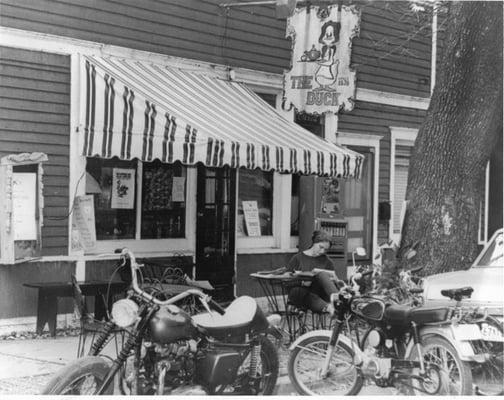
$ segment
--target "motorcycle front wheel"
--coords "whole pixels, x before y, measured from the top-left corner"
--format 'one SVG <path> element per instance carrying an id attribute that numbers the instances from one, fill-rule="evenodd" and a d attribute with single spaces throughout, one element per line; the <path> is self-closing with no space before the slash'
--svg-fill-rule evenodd
<path id="1" fill-rule="evenodd" d="M 298 392 L 303 395 L 355 395 L 359 393 L 362 387 L 363 383 L 362 375 L 354 363 L 354 353 L 352 349 L 341 341 L 337 345 L 332 356 L 328 373 L 326 377 L 321 377 L 321 372 L 329 342 L 329 337 L 323 336 L 314 336 L 302 340 L 290 354 L 288 362 L 288 372 L 290 380 Z"/>
<path id="2" fill-rule="evenodd" d="M 487 319 L 478 323 L 482 332 L 489 336 L 488 340 L 483 340 L 472 343 L 478 355 L 482 353 L 488 355 L 488 360 L 484 363 L 473 363 L 472 367 L 473 385 L 475 386 L 477 395 L 496 396 L 504 396 L 504 343 L 502 339 L 504 336 L 504 329 L 503 324 L 493 317 L 487 317 Z"/>
<path id="3" fill-rule="evenodd" d="M 420 339 L 422 343 L 421 347 L 422 355 L 424 362 L 436 365 L 439 370 L 440 380 L 440 387 L 436 395 L 473 395 L 472 382 L 472 375 L 469 363 L 461 360 L 455 348 L 444 338 L 437 336 L 427 336 Z M 418 387 L 412 389 L 415 395 L 435 394 L 429 392 L 427 387 L 422 387 L 422 384 L 412 380 L 411 385 Z M 419 361 L 418 351 L 414 349 L 409 357 L 411 361 Z"/>
<path id="4" fill-rule="evenodd" d="M 41 394 L 48 395 L 94 395 L 100 387 L 111 367 L 102 357 L 89 356 L 75 360 L 60 370 L 48 383 L 43 390 Z M 103 395 L 113 395 L 113 383 L 111 383 Z"/>

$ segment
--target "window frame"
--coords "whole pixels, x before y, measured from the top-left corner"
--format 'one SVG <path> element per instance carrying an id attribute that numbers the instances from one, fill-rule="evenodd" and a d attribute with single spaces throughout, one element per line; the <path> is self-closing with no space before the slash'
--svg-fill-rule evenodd
<path id="1" fill-rule="evenodd" d="M 397 145 L 413 147 L 418 133 L 418 129 L 402 127 L 389 127 L 391 133 L 390 156 L 390 175 L 389 198 L 391 213 L 391 217 L 389 223 L 389 238 L 393 240 L 396 243 L 400 243 L 401 233 L 394 233 L 394 212 L 393 214 L 394 206 L 395 178 L 396 152 Z"/>

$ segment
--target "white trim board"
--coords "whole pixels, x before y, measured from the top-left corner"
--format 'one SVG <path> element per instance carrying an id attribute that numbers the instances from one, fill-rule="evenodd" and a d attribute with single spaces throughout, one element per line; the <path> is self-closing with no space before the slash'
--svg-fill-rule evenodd
<path id="1" fill-rule="evenodd" d="M 283 87 L 283 75 L 242 68 L 235 68 L 231 69 L 227 66 L 197 60 L 193 60 L 117 46 L 60 36 L 4 27 L 0 27 L 0 45 L 9 47 L 13 47 L 36 51 L 42 51 L 67 55 L 79 53 L 88 55 L 109 56 L 115 56 L 159 63 L 178 68 L 207 73 L 210 75 L 245 83 L 256 89 L 262 89 L 269 93 L 281 92 Z M 427 110 L 430 102 L 430 98 L 417 97 L 362 88 L 356 88 L 356 100 L 400 107 Z"/>
<path id="2" fill-rule="evenodd" d="M 389 197 L 391 212 L 391 218 L 389 222 L 389 238 L 393 240 L 395 243 L 399 244 L 400 240 L 400 234 L 394 234 L 393 228 L 394 228 L 393 220 L 394 200 L 395 174 L 395 160 L 396 146 L 399 142 L 403 145 L 409 145 L 413 147 L 415 141 L 418 133 L 418 129 L 402 127 L 391 127 L 390 128 L 391 135 L 390 152 L 390 172 L 389 193 Z"/>

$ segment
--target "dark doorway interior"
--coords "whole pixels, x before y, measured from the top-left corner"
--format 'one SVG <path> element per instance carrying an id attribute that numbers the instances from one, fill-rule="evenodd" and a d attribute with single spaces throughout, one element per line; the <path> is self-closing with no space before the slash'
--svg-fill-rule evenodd
<path id="1" fill-rule="evenodd" d="M 234 277 L 235 273 L 234 264 L 235 242 L 235 207 L 236 171 L 227 167 L 221 168 L 207 168 L 200 165 L 198 169 L 197 198 L 196 249 L 196 280 L 208 280 L 216 288 L 213 297 L 216 301 L 227 302 L 234 298 Z"/>

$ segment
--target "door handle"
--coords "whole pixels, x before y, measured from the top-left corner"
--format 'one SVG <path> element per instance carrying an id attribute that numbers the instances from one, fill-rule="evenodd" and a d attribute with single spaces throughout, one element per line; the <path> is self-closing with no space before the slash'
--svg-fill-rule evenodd
<path id="1" fill-rule="evenodd" d="M 203 217 L 204 215 L 204 213 L 202 212 L 198 212 L 197 215 L 199 217 Z"/>

